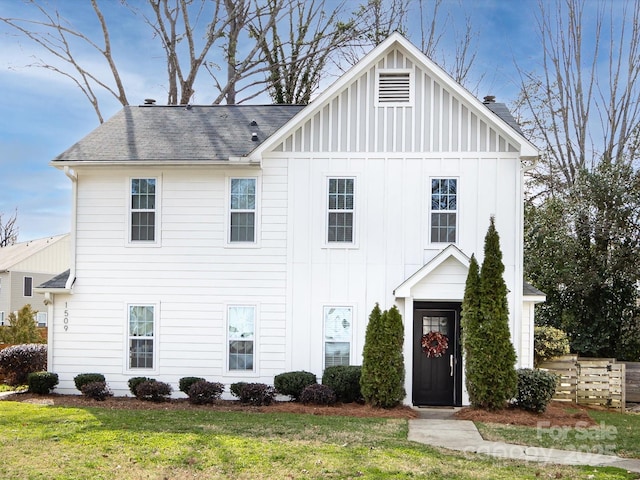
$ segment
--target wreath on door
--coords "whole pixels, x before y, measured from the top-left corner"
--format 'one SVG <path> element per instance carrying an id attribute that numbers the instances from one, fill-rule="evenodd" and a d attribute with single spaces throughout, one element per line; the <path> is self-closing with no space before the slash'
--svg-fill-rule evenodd
<path id="1" fill-rule="evenodd" d="M 448 348 L 448 337 L 437 331 L 431 331 L 421 337 L 421 345 L 423 353 L 429 358 L 434 358 L 441 357 Z"/>

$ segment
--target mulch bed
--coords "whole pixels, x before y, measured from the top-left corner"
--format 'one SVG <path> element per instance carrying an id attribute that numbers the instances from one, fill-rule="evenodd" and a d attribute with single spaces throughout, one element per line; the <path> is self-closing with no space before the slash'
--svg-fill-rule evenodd
<path id="1" fill-rule="evenodd" d="M 227 400 L 221 400 L 212 405 L 193 405 L 185 399 L 172 399 L 168 401 L 158 403 L 138 400 L 134 397 L 112 397 L 102 401 L 98 401 L 79 395 L 63 395 L 59 394 L 39 395 L 24 393 L 19 393 L 2 398 L 3 401 L 14 401 L 48 405 L 76 407 L 80 408 L 93 407 L 112 409 L 147 410 L 173 410 L 180 409 L 218 411 L 223 412 L 235 412 L 239 411 L 261 413 L 290 413 L 320 415 L 334 415 L 358 417 L 398 418 L 405 419 L 418 418 L 418 413 L 409 406 L 400 406 L 388 409 L 376 408 L 358 403 L 340 404 L 333 406 L 325 406 L 305 405 L 300 403 L 279 401 L 267 406 L 259 406 L 244 405 L 237 401 Z"/>
<path id="2" fill-rule="evenodd" d="M 48 405 L 76 407 L 80 408 L 93 407 L 112 409 L 147 410 L 173 410 L 180 409 L 228 412 L 279 413 L 291 413 L 300 414 L 412 419 L 419 417 L 419 412 L 408 406 L 400 406 L 389 409 L 377 408 L 358 403 L 340 404 L 333 406 L 317 406 L 285 401 L 278 401 L 268 406 L 259 406 L 244 405 L 237 401 L 221 400 L 212 405 L 193 405 L 185 399 L 172 399 L 168 401 L 157 403 L 139 400 L 134 397 L 112 397 L 102 401 L 97 401 L 81 395 L 63 395 L 59 394 L 39 395 L 27 393 L 19 393 L 3 397 L 0 401 L 14 401 Z M 574 426 L 580 421 L 585 427 L 597 424 L 589 417 L 587 408 L 575 404 L 560 402 L 551 402 L 544 413 L 534 413 L 515 408 L 509 408 L 498 411 L 489 411 L 467 407 L 461 409 L 454 414 L 457 419 L 510 425 L 537 426 L 541 422 L 548 422 L 550 426 Z"/>
<path id="3" fill-rule="evenodd" d="M 459 419 L 476 421 L 486 423 L 495 423 L 509 425 L 531 426 L 535 427 L 539 425 L 539 422 L 549 422 L 549 426 L 564 426 L 575 427 L 578 421 L 583 426 L 589 426 L 596 425 L 596 422 L 589 417 L 587 408 L 575 404 L 562 402 L 551 401 L 544 413 L 535 413 L 516 408 L 509 408 L 499 411 L 490 411 L 466 407 L 455 413 L 455 417 Z"/>

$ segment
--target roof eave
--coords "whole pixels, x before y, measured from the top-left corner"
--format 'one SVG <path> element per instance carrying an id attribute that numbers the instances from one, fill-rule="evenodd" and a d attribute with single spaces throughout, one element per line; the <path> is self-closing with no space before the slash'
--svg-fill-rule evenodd
<path id="1" fill-rule="evenodd" d="M 203 165 L 212 166 L 256 166 L 260 164 L 260 161 L 255 159 L 243 156 L 221 160 L 209 159 L 160 160 L 157 159 L 153 160 L 54 160 L 49 162 L 49 165 L 59 169 L 66 167 L 99 166 L 153 166 L 157 165 L 170 166 L 199 166 Z"/>

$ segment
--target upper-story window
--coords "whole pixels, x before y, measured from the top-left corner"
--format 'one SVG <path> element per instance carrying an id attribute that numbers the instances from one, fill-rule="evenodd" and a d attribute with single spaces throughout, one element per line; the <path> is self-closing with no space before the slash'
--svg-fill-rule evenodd
<path id="1" fill-rule="evenodd" d="M 431 179 L 431 228 L 430 241 L 436 243 L 455 243 L 457 238 L 458 197 L 457 179 L 449 178 Z"/>
<path id="2" fill-rule="evenodd" d="M 26 276 L 24 277 L 23 286 L 23 296 L 26 297 L 32 297 L 33 295 L 33 278 L 31 277 Z"/>
<path id="3" fill-rule="evenodd" d="M 256 178 L 232 178 L 230 182 L 230 208 L 229 231 L 229 242 L 255 242 L 256 234 L 256 200 L 257 182 Z"/>
<path id="4" fill-rule="evenodd" d="M 354 206 L 355 194 L 354 190 L 355 184 L 355 178 L 329 178 L 328 185 L 328 192 L 327 243 L 353 243 L 354 239 L 354 216 L 355 210 Z"/>
<path id="5" fill-rule="evenodd" d="M 157 222 L 156 215 L 156 179 L 152 178 L 135 178 L 131 180 L 131 199 L 130 238 L 131 242 L 156 242 L 156 226 Z"/>

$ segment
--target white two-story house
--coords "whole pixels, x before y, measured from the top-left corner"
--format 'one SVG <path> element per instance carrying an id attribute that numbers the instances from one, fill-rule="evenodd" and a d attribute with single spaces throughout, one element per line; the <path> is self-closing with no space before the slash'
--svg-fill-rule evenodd
<path id="1" fill-rule="evenodd" d="M 507 283 L 511 334 L 520 367 L 532 366 L 533 304 L 543 299 L 542 293 L 523 285 L 523 172 L 535 162 L 539 151 L 524 138 L 503 104 L 479 101 L 399 34 L 393 34 L 307 106 L 281 105 L 237 106 L 161 106 L 153 104 L 127 107 L 52 161 L 53 166 L 65 171 L 73 186 L 72 262 L 71 271 L 42 286 L 50 310 L 49 369 L 60 376 L 59 392 L 74 393 L 73 376 L 88 372 L 101 372 L 116 394 L 127 395 L 127 379 L 146 375 L 175 385 L 182 376 L 198 376 L 228 384 L 239 381 L 272 383 L 275 374 L 304 369 L 320 376 L 328 365 L 361 364 L 368 316 L 377 302 L 383 310 L 397 304 L 404 320 L 407 405 L 458 405 L 466 403 L 460 336 L 460 310 L 469 259 L 473 252 L 482 261 L 484 237 L 493 215 L 500 235 Z M 428 358 L 421 350 L 420 337 L 433 330 L 447 335 L 449 347 L 442 357 Z"/>

